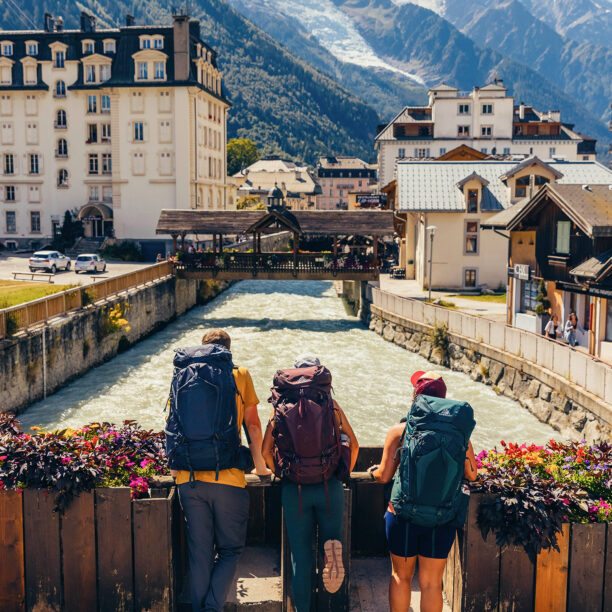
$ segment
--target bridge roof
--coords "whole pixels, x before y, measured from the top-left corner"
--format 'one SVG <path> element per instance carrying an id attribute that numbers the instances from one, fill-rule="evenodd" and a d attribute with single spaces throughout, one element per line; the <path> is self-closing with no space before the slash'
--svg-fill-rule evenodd
<path id="1" fill-rule="evenodd" d="M 181 210 L 165 210 L 161 211 L 155 233 L 165 235 L 198 234 L 241 234 L 269 214 L 267 210 L 227 211 Z M 291 210 L 292 214 L 298 222 L 302 234 L 357 235 L 390 235 L 394 234 L 393 211 L 305 211 Z"/>

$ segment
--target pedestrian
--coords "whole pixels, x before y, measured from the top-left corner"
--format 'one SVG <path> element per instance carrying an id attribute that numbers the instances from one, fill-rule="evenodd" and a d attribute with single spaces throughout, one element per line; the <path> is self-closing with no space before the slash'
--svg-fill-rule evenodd
<path id="1" fill-rule="evenodd" d="M 296 359 L 293 369 L 279 370 L 275 376 L 270 401 L 274 409 L 265 433 L 262 452 L 267 464 L 281 480 L 281 499 L 291 554 L 293 606 L 297 612 L 310 612 L 311 588 L 313 527 L 317 523 L 324 564 L 322 575 L 324 587 L 331 593 L 338 591 L 344 579 L 344 569 L 342 557 L 342 526 L 344 506 L 344 490 L 341 478 L 347 479 L 355 464 L 359 448 L 353 429 L 341 408 L 331 397 L 331 374 L 316 357 L 307 356 Z"/>
<path id="2" fill-rule="evenodd" d="M 156 257 L 156 263 L 159 263 L 163 261 L 164 259 L 161 253 L 158 253 Z"/>
<path id="3" fill-rule="evenodd" d="M 583 333 L 584 330 L 580 327 L 578 319 L 576 313 L 572 311 L 569 315 L 564 328 L 564 339 L 571 347 L 575 347 L 577 340 L 577 332 Z"/>
<path id="4" fill-rule="evenodd" d="M 176 480 L 180 502 L 185 519 L 189 561 L 191 599 L 193 612 L 220 612 L 223 608 L 233 581 L 238 560 L 245 546 L 249 507 L 249 497 L 246 487 L 245 471 L 251 471 L 261 476 L 270 475 L 261 454 L 262 432 L 257 410 L 258 400 L 248 369 L 233 366 L 230 337 L 224 330 L 214 329 L 205 333 L 200 346 L 177 351 L 174 359 L 175 371 L 171 388 L 170 412 L 166 426 L 166 448 L 172 475 Z M 250 450 L 241 445 L 240 428 L 245 429 Z"/>
<path id="5" fill-rule="evenodd" d="M 394 478 L 392 494 L 385 516 L 386 532 L 392 567 L 389 591 L 390 612 L 408 612 L 410 608 L 412 581 L 418 558 L 418 577 L 421 594 L 421 612 L 441 612 L 443 608 L 442 578 L 447 558 L 455 539 L 457 528 L 463 525 L 467 512 L 469 489 L 461 484 L 462 479 L 473 481 L 477 476 L 476 463 L 470 437 L 474 425 L 473 412 L 469 404 L 446 399 L 446 386 L 441 376 L 432 372 L 414 372 L 411 379 L 414 389 L 413 403 L 405 423 L 394 425 L 389 431 L 385 441 L 381 463 L 368 469 L 374 480 L 385 484 Z"/>
<path id="6" fill-rule="evenodd" d="M 547 323 L 544 330 L 544 335 L 548 338 L 553 339 L 557 339 L 558 319 L 557 315 L 553 313 L 551 317 Z"/>

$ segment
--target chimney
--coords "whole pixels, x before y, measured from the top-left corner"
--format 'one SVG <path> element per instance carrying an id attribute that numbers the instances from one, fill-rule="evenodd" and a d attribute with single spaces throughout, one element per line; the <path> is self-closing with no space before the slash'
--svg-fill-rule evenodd
<path id="1" fill-rule="evenodd" d="M 82 10 L 80 18 L 81 31 L 86 32 L 94 32 L 96 27 L 96 21 L 95 17 L 86 13 Z"/>
<path id="2" fill-rule="evenodd" d="M 529 198 L 533 197 L 535 190 L 535 177 L 532 173 L 529 178 Z"/>
<path id="3" fill-rule="evenodd" d="M 525 106 L 523 102 L 521 102 L 519 108 L 519 119 L 524 120 L 525 116 Z"/>
<path id="4" fill-rule="evenodd" d="M 129 27 L 135 25 L 135 19 L 134 15 L 130 14 L 126 14 L 125 19 L 125 25 Z"/>
<path id="5" fill-rule="evenodd" d="M 56 21 L 55 24 L 55 31 L 58 32 L 62 32 L 63 30 L 64 23 L 63 18 L 62 16 L 59 16 Z"/>
<path id="6" fill-rule="evenodd" d="M 200 38 L 200 23 L 199 21 L 194 19 L 189 21 L 189 32 L 191 37 L 198 39 Z"/>
<path id="7" fill-rule="evenodd" d="M 51 13 L 45 12 L 44 15 L 44 31 L 47 32 L 52 32 L 54 29 L 54 19 Z"/>
<path id="8" fill-rule="evenodd" d="M 174 57 L 174 79 L 177 81 L 184 81 L 189 79 L 189 43 L 190 42 L 189 19 L 187 15 L 173 15 L 173 35 Z"/>

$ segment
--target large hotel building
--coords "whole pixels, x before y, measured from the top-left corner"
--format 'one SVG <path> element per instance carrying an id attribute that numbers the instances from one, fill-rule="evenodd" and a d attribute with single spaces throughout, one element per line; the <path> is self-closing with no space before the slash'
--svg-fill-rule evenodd
<path id="1" fill-rule="evenodd" d="M 83 222 L 86 237 L 99 238 L 110 236 L 140 240 L 143 247 L 156 248 L 155 227 L 161 208 L 222 209 L 232 207 L 226 179 L 226 117 L 229 104 L 225 96 L 215 51 L 200 38 L 199 22 L 177 14 L 171 26 L 137 27 L 129 15 L 124 28 L 97 30 L 94 17 L 81 13 L 81 30 L 64 30 L 62 22 L 46 13 L 44 30 L 0 32 L 0 241 L 8 248 L 37 248 L 48 242 L 61 225 L 66 210 L 74 211 Z"/>

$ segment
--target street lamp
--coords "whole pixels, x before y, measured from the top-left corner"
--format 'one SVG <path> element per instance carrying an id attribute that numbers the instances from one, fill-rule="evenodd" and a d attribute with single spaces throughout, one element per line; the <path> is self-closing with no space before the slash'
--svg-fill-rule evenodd
<path id="1" fill-rule="evenodd" d="M 431 303 L 432 295 L 432 274 L 433 252 L 433 244 L 435 232 L 437 227 L 433 225 L 426 227 L 426 230 L 429 232 L 430 242 L 429 271 L 429 283 L 428 281 L 429 289 L 429 297 L 428 299 Z"/>

